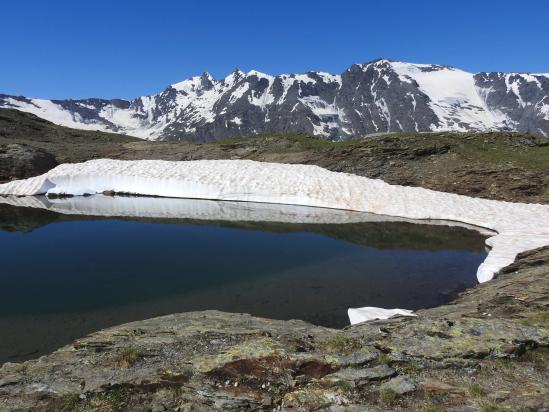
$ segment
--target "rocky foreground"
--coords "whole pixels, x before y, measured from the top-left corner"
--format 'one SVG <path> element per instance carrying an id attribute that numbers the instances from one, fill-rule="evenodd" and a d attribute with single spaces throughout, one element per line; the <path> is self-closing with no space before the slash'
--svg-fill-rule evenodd
<path id="1" fill-rule="evenodd" d="M 44 357 L 18 364 L 6 363 L 0 369 L 0 410 L 87 411 L 148 410 L 156 411 L 179 410 L 335 410 L 506 411 L 549 410 L 549 247 L 521 254 L 515 263 L 502 271 L 498 278 L 466 292 L 452 304 L 418 312 L 418 317 L 369 322 L 340 330 L 319 327 L 300 321 L 280 321 L 212 311 L 177 314 L 122 325 L 95 333 Z"/>

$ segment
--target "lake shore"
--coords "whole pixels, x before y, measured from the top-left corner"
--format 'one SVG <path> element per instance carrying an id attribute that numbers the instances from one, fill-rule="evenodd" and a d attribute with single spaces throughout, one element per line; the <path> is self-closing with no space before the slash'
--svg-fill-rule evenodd
<path id="1" fill-rule="evenodd" d="M 549 287 L 549 247 L 521 254 L 515 263 L 501 271 L 497 278 L 465 292 L 451 304 L 418 312 L 418 318 L 403 317 L 365 323 L 339 330 L 318 327 L 301 321 L 278 321 L 213 311 L 178 314 L 126 324 L 95 333 L 42 358 L 18 364 L 6 363 L 0 370 L 0 406 L 2 410 L 34 409 L 53 410 L 131 410 L 140 407 L 156 410 L 248 409 L 301 408 L 305 409 L 354 407 L 372 410 L 461 410 L 500 407 L 492 410 L 516 410 L 520 407 L 542 410 L 548 407 L 547 370 L 549 335 L 547 315 L 547 291 Z"/>

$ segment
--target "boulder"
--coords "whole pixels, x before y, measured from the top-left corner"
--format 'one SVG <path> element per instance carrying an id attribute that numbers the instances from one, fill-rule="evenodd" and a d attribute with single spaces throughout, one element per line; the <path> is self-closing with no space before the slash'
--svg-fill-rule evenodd
<path id="1" fill-rule="evenodd" d="M 410 378 L 406 376 L 398 376 L 381 385 L 381 390 L 389 389 L 400 395 L 415 391 L 416 390 L 416 386 Z"/>
<path id="2" fill-rule="evenodd" d="M 54 156 L 47 152 L 22 144 L 9 144 L 5 145 L 0 145 L 0 182 L 4 182 L 16 179 L 26 178 L 36 176 L 44 173 L 58 165 Z"/>

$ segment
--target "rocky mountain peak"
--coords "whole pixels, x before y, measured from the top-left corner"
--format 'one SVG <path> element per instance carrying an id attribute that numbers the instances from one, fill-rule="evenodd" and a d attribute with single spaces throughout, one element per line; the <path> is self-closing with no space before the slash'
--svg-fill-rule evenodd
<path id="1" fill-rule="evenodd" d="M 222 80 L 217 80 L 207 72 L 171 85 L 163 92 L 150 96 L 140 97 L 132 101 L 96 99 L 54 101 L 4 95 L 0 95 L 0 107 L 9 107 L 33 113 L 56 123 L 76 128 L 97 129 L 124 133 L 148 139 L 207 141 L 266 132 L 295 132 L 315 135 L 329 139 L 343 139 L 375 133 L 409 131 L 463 131 L 512 130 L 549 136 L 549 76 L 542 74 L 508 73 L 470 73 L 444 65 L 407 63 L 381 58 L 366 63 L 353 65 L 341 75 L 311 71 L 304 74 L 287 74 L 274 76 L 254 70 L 245 73 L 236 68 Z"/>

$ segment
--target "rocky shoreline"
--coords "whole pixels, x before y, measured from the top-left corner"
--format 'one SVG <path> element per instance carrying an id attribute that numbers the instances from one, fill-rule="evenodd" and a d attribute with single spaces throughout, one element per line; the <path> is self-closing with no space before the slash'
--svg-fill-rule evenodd
<path id="1" fill-rule="evenodd" d="M 7 363 L 0 368 L 0 410 L 104 411 L 131 410 L 167 411 L 172 410 L 385 410 L 460 411 L 464 410 L 501 411 L 549 410 L 548 372 L 549 346 L 549 247 L 522 254 L 494 280 L 467 291 L 451 304 L 418 312 L 418 318 L 403 317 L 365 323 L 339 330 L 318 327 L 301 321 L 278 321 L 213 311 L 177 314 L 126 324 L 97 332 L 47 356 L 17 364 Z"/>

